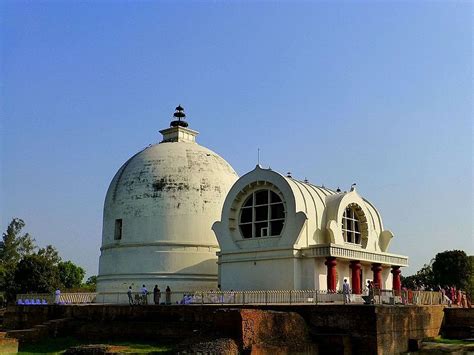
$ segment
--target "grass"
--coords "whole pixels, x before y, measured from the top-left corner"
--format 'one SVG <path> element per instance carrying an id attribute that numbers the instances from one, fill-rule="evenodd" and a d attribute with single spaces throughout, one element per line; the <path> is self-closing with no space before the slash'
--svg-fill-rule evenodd
<path id="1" fill-rule="evenodd" d="M 456 339 L 448 339 L 440 337 L 437 337 L 432 340 L 432 341 L 437 343 L 448 344 L 454 344 L 461 345 L 468 344 L 472 344 L 472 342 Z"/>
<path id="2" fill-rule="evenodd" d="M 18 353 L 22 355 L 33 354 L 62 354 L 69 348 L 74 346 L 92 344 L 103 344 L 120 347 L 120 353 L 146 354 L 160 354 L 171 353 L 172 347 L 168 345 L 144 342 L 131 342 L 109 341 L 93 341 L 95 342 L 81 340 L 71 337 L 64 337 L 62 338 L 47 339 L 35 344 L 29 344 L 21 346 Z"/>

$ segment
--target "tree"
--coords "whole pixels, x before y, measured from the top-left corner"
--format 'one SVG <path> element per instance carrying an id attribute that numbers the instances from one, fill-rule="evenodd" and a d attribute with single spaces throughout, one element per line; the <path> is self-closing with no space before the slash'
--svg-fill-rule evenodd
<path id="1" fill-rule="evenodd" d="M 449 286 L 453 285 L 457 288 L 466 290 L 469 286 L 471 274 L 471 267 L 469 259 L 465 252 L 460 250 L 453 250 L 451 251 L 445 251 L 436 255 L 432 266 L 434 278 L 436 283 L 442 286 Z"/>
<path id="2" fill-rule="evenodd" d="M 59 262 L 58 267 L 59 274 L 59 278 L 61 283 L 66 289 L 77 288 L 82 285 L 82 281 L 85 275 L 84 269 L 76 265 L 70 261 L 64 262 Z"/>
<path id="3" fill-rule="evenodd" d="M 40 248 L 37 253 L 39 256 L 43 256 L 53 264 L 58 265 L 61 261 L 62 260 L 56 248 L 51 245 L 47 245 L 46 248 Z"/>
<path id="4" fill-rule="evenodd" d="M 34 239 L 28 233 L 22 234 L 22 230 L 26 223 L 21 219 L 17 218 L 13 218 L 2 236 L 2 243 L 0 243 L 0 291 L 4 292 L 8 289 L 11 289 L 16 268 L 19 261 L 24 257 L 32 254 L 36 248 Z"/>
<path id="5" fill-rule="evenodd" d="M 91 292 L 95 292 L 96 290 L 97 278 L 98 277 L 94 275 L 89 277 L 86 282 L 83 286 Z"/>
<path id="6" fill-rule="evenodd" d="M 436 285 L 433 274 L 432 267 L 428 264 L 426 264 L 414 275 L 409 276 L 402 279 L 402 286 L 411 289 L 415 289 L 418 287 L 424 286 L 426 288 L 430 288 L 435 289 Z"/>
<path id="7" fill-rule="evenodd" d="M 17 293 L 49 293 L 54 291 L 60 284 L 58 269 L 49 259 L 41 255 L 34 254 L 32 255 L 27 255 L 19 262 L 14 274 L 14 282 L 7 291 L 10 297 L 15 295 Z"/>
<path id="8" fill-rule="evenodd" d="M 25 225 L 25 222 L 21 219 L 17 218 L 13 218 L 7 228 L 6 232 L 3 233 L 3 242 L 0 249 L 0 262 L 2 266 L 6 267 L 14 265 L 18 263 L 22 257 L 32 254 L 36 248 L 35 241 L 28 233 L 21 235 L 21 232 Z"/>

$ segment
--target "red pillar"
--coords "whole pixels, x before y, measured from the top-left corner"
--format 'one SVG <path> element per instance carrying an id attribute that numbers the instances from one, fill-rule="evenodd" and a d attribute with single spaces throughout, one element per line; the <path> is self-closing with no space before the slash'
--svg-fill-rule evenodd
<path id="1" fill-rule="evenodd" d="M 391 272 L 393 275 L 393 285 L 392 287 L 395 295 L 400 295 L 401 289 L 401 284 L 400 275 L 401 273 L 400 266 L 392 266 L 392 268 Z"/>
<path id="2" fill-rule="evenodd" d="M 327 290 L 330 291 L 335 292 L 336 290 L 337 281 L 336 276 L 336 268 L 337 262 L 335 257 L 326 257 L 326 260 L 325 265 L 327 265 Z"/>
<path id="3" fill-rule="evenodd" d="M 361 266 L 360 261 L 352 260 L 354 261 L 350 261 L 350 267 L 352 270 L 352 282 L 351 286 L 353 295 L 354 294 L 361 294 L 361 285 L 360 274 Z"/>
<path id="4" fill-rule="evenodd" d="M 380 263 L 373 263 L 372 266 L 371 270 L 373 271 L 373 279 L 374 287 L 381 289 L 382 289 L 382 267 Z"/>

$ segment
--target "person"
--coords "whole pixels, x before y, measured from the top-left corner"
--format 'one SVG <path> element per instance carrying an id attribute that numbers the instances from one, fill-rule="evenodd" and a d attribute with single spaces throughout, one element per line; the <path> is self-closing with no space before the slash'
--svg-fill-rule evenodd
<path id="1" fill-rule="evenodd" d="M 142 304 L 146 305 L 147 303 L 147 299 L 148 291 L 145 285 L 143 283 L 141 291 L 142 297 Z"/>
<path id="2" fill-rule="evenodd" d="M 129 304 L 131 306 L 134 304 L 132 294 L 132 288 L 130 285 L 127 292 Z"/>
<path id="3" fill-rule="evenodd" d="M 159 305 L 160 304 L 161 292 L 157 285 L 156 284 L 153 290 L 154 305 L 155 304 Z"/>
<path id="4" fill-rule="evenodd" d="M 408 289 L 406 287 L 402 287 L 402 294 L 401 296 L 402 304 L 405 305 L 408 303 Z"/>
<path id="5" fill-rule="evenodd" d="M 167 286 L 165 291 L 166 293 L 166 304 L 169 305 L 171 304 L 171 290 L 169 286 Z"/>
<path id="6" fill-rule="evenodd" d="M 59 288 L 57 290 L 56 288 L 55 295 L 55 304 L 59 304 L 60 302 L 60 298 L 61 292 Z"/>
<path id="7" fill-rule="evenodd" d="M 372 304 L 374 303 L 374 284 L 373 282 L 369 280 L 368 282 L 369 298 L 369 303 Z"/>
<path id="8" fill-rule="evenodd" d="M 456 303 L 458 307 L 461 307 L 462 305 L 462 290 L 460 289 L 457 290 Z"/>
<path id="9" fill-rule="evenodd" d="M 346 278 L 345 280 L 344 278 L 343 288 L 344 304 L 350 303 L 350 289 L 349 285 Z"/>

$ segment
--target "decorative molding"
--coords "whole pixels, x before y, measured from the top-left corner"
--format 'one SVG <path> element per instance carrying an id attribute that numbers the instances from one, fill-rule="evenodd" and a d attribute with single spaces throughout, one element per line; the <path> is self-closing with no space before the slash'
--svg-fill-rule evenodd
<path id="1" fill-rule="evenodd" d="M 201 248 L 208 249 L 212 252 L 215 252 L 219 250 L 219 245 L 205 245 L 193 243 L 189 243 L 171 242 L 164 241 L 144 243 L 123 243 L 119 241 L 115 243 L 109 244 L 102 246 L 100 250 L 102 251 L 110 249 L 121 248 L 144 247 L 181 247 L 184 249 L 188 247 L 195 248 Z"/>
<path id="2" fill-rule="evenodd" d="M 373 252 L 359 249 L 359 250 L 340 245 L 330 244 L 325 245 L 311 246 L 311 247 L 302 249 L 303 256 L 307 258 L 320 257 L 328 257 L 328 256 L 345 259 L 365 261 L 379 263 L 386 265 L 408 266 L 408 257 L 400 255 L 378 252 Z"/>

